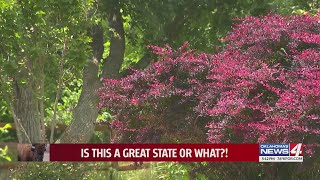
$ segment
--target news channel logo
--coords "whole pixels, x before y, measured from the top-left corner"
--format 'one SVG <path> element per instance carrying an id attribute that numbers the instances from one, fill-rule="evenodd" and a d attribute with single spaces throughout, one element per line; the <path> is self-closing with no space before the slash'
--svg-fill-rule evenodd
<path id="1" fill-rule="evenodd" d="M 259 162 L 303 162 L 303 149 L 302 151 L 303 146 L 301 142 L 296 144 L 291 143 L 289 144 L 260 144 L 259 147 Z"/>

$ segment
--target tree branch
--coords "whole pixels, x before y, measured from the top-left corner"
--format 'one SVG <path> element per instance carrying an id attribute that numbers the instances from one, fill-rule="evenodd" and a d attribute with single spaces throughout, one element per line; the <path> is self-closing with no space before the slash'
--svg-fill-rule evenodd
<path id="1" fill-rule="evenodd" d="M 110 40 L 110 45 L 109 56 L 105 59 L 102 71 L 101 77 L 106 78 L 112 78 L 116 79 L 120 77 L 119 75 L 119 71 L 123 62 L 124 58 L 125 48 L 125 35 L 124 31 L 122 15 L 120 11 L 120 2 L 117 0 L 110 0 L 108 5 L 110 4 L 114 5 L 106 10 L 108 10 L 108 16 Z"/>

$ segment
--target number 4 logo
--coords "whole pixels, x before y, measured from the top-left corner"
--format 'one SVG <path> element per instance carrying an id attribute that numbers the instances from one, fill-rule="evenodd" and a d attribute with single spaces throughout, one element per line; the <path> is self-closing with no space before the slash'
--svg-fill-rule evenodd
<path id="1" fill-rule="evenodd" d="M 299 144 L 290 144 L 290 150 L 291 148 L 290 155 L 293 156 L 298 156 L 302 155 L 302 143 L 297 143 Z"/>

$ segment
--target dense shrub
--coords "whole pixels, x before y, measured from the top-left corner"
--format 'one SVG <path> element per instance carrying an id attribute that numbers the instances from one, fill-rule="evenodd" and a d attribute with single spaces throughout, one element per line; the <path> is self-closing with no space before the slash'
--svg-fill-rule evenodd
<path id="1" fill-rule="evenodd" d="M 209 142 L 233 141 L 233 134 L 243 142 L 301 142 L 307 135 L 315 135 L 320 133 L 319 123 L 320 107 L 320 41 L 320 16 L 313 17 L 308 15 L 283 17 L 278 15 L 271 15 L 264 17 L 246 17 L 241 24 L 235 26 L 233 30 L 225 39 L 229 42 L 224 51 L 216 55 L 211 65 L 211 72 L 208 76 L 212 88 L 208 88 L 206 101 L 202 101 L 204 115 L 209 115 L 218 120 L 209 123 Z M 222 133 L 228 130 L 233 133 Z"/>
<path id="2" fill-rule="evenodd" d="M 240 19 L 241 23 L 234 25 L 233 30 L 222 40 L 227 42 L 226 47 L 220 52 L 214 55 L 197 53 L 187 50 L 187 43 L 176 51 L 168 46 L 164 48 L 150 46 L 155 54 L 159 54 L 159 60 L 143 71 L 132 70 L 132 74 L 119 80 L 104 79 L 104 87 L 99 90 L 100 100 L 100 107 L 109 109 L 115 116 L 112 126 L 120 132 L 119 140 L 123 142 L 191 142 L 195 143 L 206 142 L 206 132 L 208 132 L 207 138 L 211 143 L 232 142 L 242 143 L 247 142 L 315 142 L 320 133 L 320 17 L 307 15 L 299 16 L 291 16 L 269 15 L 262 17 L 248 17 Z"/>
<path id="3" fill-rule="evenodd" d="M 115 129 L 120 130 L 122 137 L 122 142 L 147 142 L 151 143 L 160 142 L 160 136 L 162 142 L 206 142 L 206 131 L 205 126 L 208 121 L 205 121 L 195 113 L 195 109 L 200 102 L 199 96 L 204 92 L 200 92 L 200 86 L 208 82 L 207 77 L 210 65 L 209 57 L 205 54 L 197 55 L 190 51 L 186 51 L 187 43 L 176 51 L 174 51 L 168 45 L 165 49 L 152 46 L 154 52 L 160 55 L 160 61 L 154 63 L 147 69 L 143 71 L 138 71 L 132 70 L 133 74 L 120 80 L 105 79 L 104 86 L 99 92 L 101 100 L 100 107 L 106 107 L 117 116 L 112 124 Z"/>
<path id="4" fill-rule="evenodd" d="M 30 180 L 37 179 L 72 180 L 76 180 L 81 179 L 85 180 L 98 179 L 108 179 L 110 175 L 110 170 L 106 169 L 102 171 L 98 169 L 102 167 L 107 167 L 111 164 L 107 162 L 99 163 L 78 163 L 74 162 L 70 163 L 70 162 L 66 163 L 58 162 L 43 162 L 39 163 L 35 162 L 31 162 L 29 163 L 21 163 L 17 166 L 11 170 L 11 179 L 19 179 Z"/>

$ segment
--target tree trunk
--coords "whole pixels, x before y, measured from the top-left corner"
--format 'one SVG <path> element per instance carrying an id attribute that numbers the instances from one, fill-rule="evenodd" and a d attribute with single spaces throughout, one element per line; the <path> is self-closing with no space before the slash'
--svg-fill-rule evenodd
<path id="1" fill-rule="evenodd" d="M 37 96 L 37 90 L 34 84 L 34 79 L 28 75 L 27 71 L 22 70 L 17 76 L 17 78 L 15 81 L 13 91 L 14 89 L 13 100 L 13 115 L 18 127 L 20 127 L 17 130 L 19 135 L 18 138 L 19 143 L 40 143 L 44 141 L 44 140 L 41 134 L 41 115 L 38 108 L 39 102 Z M 23 84 L 22 81 L 27 81 Z"/>
<path id="2" fill-rule="evenodd" d="M 93 56 L 85 68 L 83 74 L 83 85 L 81 94 L 76 108 L 73 114 L 73 119 L 71 124 L 56 143 L 85 143 L 89 141 L 93 133 L 94 127 L 94 122 L 96 121 L 98 114 L 98 96 L 96 92 L 101 85 L 98 74 L 99 61 L 102 57 L 103 49 L 103 32 L 101 26 L 97 25 L 93 28 L 92 35 L 92 42 Z M 108 16 L 109 25 L 111 29 L 110 49 L 110 53 L 104 64 L 102 75 L 103 78 L 119 78 L 119 71 L 123 62 L 125 46 L 124 31 L 122 17 L 120 11 L 120 3 L 116 0 L 111 1 L 115 1 L 110 9 Z"/>
<path id="3" fill-rule="evenodd" d="M 73 121 L 63 134 L 58 143 L 85 143 L 89 141 L 93 132 L 94 128 L 94 123 L 98 115 L 98 110 L 97 106 L 98 102 L 98 97 L 96 91 L 100 84 L 97 77 L 98 68 L 98 64 L 94 62 L 97 59 L 93 58 L 92 62 L 88 63 L 84 70 L 83 77 L 84 75 L 83 82 L 83 88 L 77 105 L 73 113 Z"/>
<path id="4" fill-rule="evenodd" d="M 98 115 L 98 110 L 97 106 L 98 102 L 98 96 L 96 90 L 100 87 L 100 83 L 98 77 L 99 60 L 102 58 L 103 50 L 103 32 L 100 26 L 96 25 L 92 30 L 92 36 L 93 40 L 92 45 L 93 52 L 91 60 L 87 64 L 84 69 L 83 74 L 83 82 L 82 91 L 77 105 L 73 113 L 73 118 L 72 122 L 57 142 L 58 143 L 85 143 L 89 141 L 94 129 L 94 123 Z"/>
<path id="5" fill-rule="evenodd" d="M 101 77 L 104 78 L 118 79 L 120 76 L 119 71 L 123 62 L 124 58 L 125 46 L 125 37 L 122 16 L 120 10 L 120 4 L 118 0 L 109 0 L 107 5 L 108 18 L 109 26 L 110 32 L 109 30 L 110 38 L 110 45 L 109 56 L 105 59 Z M 112 7 L 110 7 L 110 4 L 112 4 Z"/>

